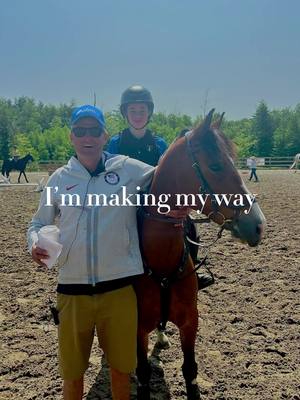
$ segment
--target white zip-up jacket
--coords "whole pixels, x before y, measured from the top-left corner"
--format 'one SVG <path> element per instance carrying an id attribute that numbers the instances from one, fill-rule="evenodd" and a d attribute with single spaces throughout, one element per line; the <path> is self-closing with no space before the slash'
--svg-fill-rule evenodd
<path id="1" fill-rule="evenodd" d="M 33 245 L 37 240 L 37 233 L 42 226 L 54 224 L 57 216 L 60 230 L 60 237 L 59 242 L 64 246 L 58 260 L 59 271 L 58 278 L 58 284 L 92 284 L 131 276 L 143 273 L 143 265 L 140 252 L 136 220 L 136 206 L 122 206 L 104 205 L 105 200 L 100 198 L 100 205 L 88 205 L 88 200 L 92 194 L 105 194 L 108 201 L 115 195 L 120 197 L 125 186 L 127 195 L 139 193 L 150 184 L 155 168 L 139 161 L 119 155 L 108 159 L 105 164 L 105 171 L 96 176 L 92 176 L 80 162 L 74 157 L 70 159 L 67 165 L 57 169 L 49 179 L 41 197 L 39 207 L 30 224 L 28 231 L 28 245 L 30 253 Z M 62 195 L 74 195 L 72 199 L 72 205 L 62 205 Z M 65 204 L 70 203 L 66 197 Z"/>

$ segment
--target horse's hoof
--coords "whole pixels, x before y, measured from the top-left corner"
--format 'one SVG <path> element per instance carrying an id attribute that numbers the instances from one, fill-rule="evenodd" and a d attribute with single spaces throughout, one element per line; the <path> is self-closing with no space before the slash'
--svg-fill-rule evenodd
<path id="1" fill-rule="evenodd" d="M 137 388 L 137 400 L 150 400 L 150 389 L 149 385 L 138 385 Z"/>
<path id="2" fill-rule="evenodd" d="M 187 399 L 190 400 L 200 400 L 200 392 L 199 388 L 197 384 L 188 384 L 187 386 L 186 384 L 187 394 Z"/>
<path id="3" fill-rule="evenodd" d="M 166 349 L 170 348 L 170 342 L 167 336 L 164 332 L 160 331 L 157 330 L 157 337 L 156 346 L 160 349 Z"/>
<path id="4" fill-rule="evenodd" d="M 155 345 L 158 349 L 165 350 L 170 348 L 171 347 L 170 342 L 168 339 L 166 340 L 157 340 L 156 344 Z"/>

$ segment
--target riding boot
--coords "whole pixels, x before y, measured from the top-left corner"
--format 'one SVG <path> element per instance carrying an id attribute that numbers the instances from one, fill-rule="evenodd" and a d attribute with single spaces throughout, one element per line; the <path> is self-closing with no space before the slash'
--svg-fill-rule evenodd
<path id="1" fill-rule="evenodd" d="M 210 271 L 206 270 L 206 271 L 197 273 L 198 289 L 199 290 L 203 289 L 213 284 L 215 281 L 213 273 Z"/>

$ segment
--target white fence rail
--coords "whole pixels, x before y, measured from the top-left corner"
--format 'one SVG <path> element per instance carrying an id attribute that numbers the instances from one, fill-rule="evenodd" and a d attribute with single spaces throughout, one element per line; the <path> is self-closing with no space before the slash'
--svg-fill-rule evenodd
<path id="1" fill-rule="evenodd" d="M 282 169 L 289 168 L 293 164 L 294 158 L 293 156 L 288 156 L 284 157 L 257 157 L 257 167 L 259 168 L 270 169 L 274 168 L 275 169 Z M 38 162 L 38 169 L 42 171 L 54 170 L 59 167 L 67 163 L 67 160 L 64 161 L 60 160 L 42 160 Z M 236 160 L 235 165 L 239 168 L 244 169 L 248 168 L 247 163 L 248 158 L 240 158 Z M 2 160 L 0 160 L 0 166 L 2 166 Z M 29 165 L 29 170 L 31 169 Z"/>
<path id="2" fill-rule="evenodd" d="M 295 157 L 289 156 L 285 157 L 257 157 L 257 167 L 259 168 L 270 169 L 274 168 L 275 169 L 283 169 L 288 168 L 293 164 L 294 158 Z M 236 163 L 237 168 L 248 168 L 247 163 L 248 158 L 239 158 Z"/>

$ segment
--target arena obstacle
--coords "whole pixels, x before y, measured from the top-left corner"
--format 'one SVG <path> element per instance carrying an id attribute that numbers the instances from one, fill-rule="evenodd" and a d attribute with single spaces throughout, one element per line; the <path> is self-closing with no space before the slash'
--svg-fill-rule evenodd
<path id="1" fill-rule="evenodd" d="M 0 185 L 5 185 L 3 184 L 7 185 L 10 185 L 10 180 L 6 177 L 1 174 L 0 175 Z"/>
<path id="2" fill-rule="evenodd" d="M 43 177 L 44 178 L 40 179 L 35 190 L 33 191 L 38 192 L 42 192 L 44 190 L 45 184 L 45 179 L 47 178 Z"/>
<path id="3" fill-rule="evenodd" d="M 45 184 L 44 185 L 45 177 L 38 181 L 40 182 L 30 183 L 11 183 L 8 178 L 7 178 L 2 175 L 1 174 L 0 181 L 0 188 L 9 187 L 21 187 L 28 186 L 33 187 L 31 186 L 36 186 L 35 190 L 33 191 L 38 192 L 42 192 L 44 188 Z"/>

